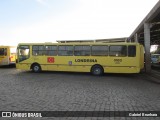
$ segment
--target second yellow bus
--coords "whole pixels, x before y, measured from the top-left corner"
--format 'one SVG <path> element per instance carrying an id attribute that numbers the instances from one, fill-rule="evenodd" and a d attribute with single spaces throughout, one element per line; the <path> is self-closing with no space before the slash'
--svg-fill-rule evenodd
<path id="1" fill-rule="evenodd" d="M 0 66 L 9 65 L 17 63 L 16 62 L 16 47 L 12 46 L 0 46 Z"/>

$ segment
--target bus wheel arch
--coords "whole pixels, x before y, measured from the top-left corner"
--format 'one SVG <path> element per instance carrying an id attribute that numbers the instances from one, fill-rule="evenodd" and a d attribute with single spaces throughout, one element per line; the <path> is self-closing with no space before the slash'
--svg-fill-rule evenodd
<path id="1" fill-rule="evenodd" d="M 92 66 L 90 71 L 91 71 L 92 74 L 96 76 L 102 75 L 104 73 L 104 69 L 101 65 L 97 64 L 96 64 Z"/>
<path id="2" fill-rule="evenodd" d="M 37 73 L 41 71 L 41 67 L 39 63 L 33 63 L 30 68 L 33 72 Z"/>

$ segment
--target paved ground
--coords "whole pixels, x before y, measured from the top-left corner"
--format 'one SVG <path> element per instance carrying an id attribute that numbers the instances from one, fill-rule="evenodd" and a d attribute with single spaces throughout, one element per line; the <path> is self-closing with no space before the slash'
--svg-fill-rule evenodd
<path id="1" fill-rule="evenodd" d="M 160 84 L 152 82 L 142 74 L 107 74 L 99 77 L 90 75 L 89 73 L 74 73 L 52 72 L 32 73 L 32 72 L 17 70 L 14 68 L 8 68 L 0 68 L 0 111 L 54 111 L 108 111 L 160 111 Z M 142 120 L 160 119 L 160 118 L 139 118 L 135 117 L 129 118 L 86 118 L 80 117 L 78 118 L 53 118 L 56 119 L 66 119 L 87 120 L 94 119 L 92 120 L 100 119 L 104 119 L 117 120 L 121 119 L 125 120 L 129 120 L 144 119 Z M 29 118 L 29 120 L 33 120 L 33 118 Z M 47 119 L 53 119 L 52 117 Z M 45 117 L 41 119 L 46 119 Z M 28 120 L 28 118 L 25 119 Z"/>
<path id="2" fill-rule="evenodd" d="M 159 72 L 160 72 L 160 66 L 156 67 L 152 67 L 154 66 L 150 67 L 152 68 L 152 70 Z"/>

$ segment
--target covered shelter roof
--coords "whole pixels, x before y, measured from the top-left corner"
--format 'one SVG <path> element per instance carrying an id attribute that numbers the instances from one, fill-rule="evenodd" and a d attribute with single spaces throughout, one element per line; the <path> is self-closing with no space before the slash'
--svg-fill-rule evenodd
<path id="1" fill-rule="evenodd" d="M 105 43 L 112 42 L 127 42 L 128 37 L 127 39 L 127 37 L 122 37 L 124 38 L 114 38 L 106 39 L 102 39 L 88 40 L 57 40 L 58 43 L 92 43 L 95 42 L 93 43 L 97 42 L 101 42 Z"/>
<path id="2" fill-rule="evenodd" d="M 135 37 L 137 35 L 138 42 L 142 43 L 143 45 L 144 43 L 144 25 L 145 23 L 149 23 L 150 25 L 150 41 L 151 45 L 158 44 L 156 45 L 160 45 L 160 0 L 157 3 L 151 10 L 148 14 L 137 27 L 130 36 L 129 39 L 129 40 L 134 42 L 135 40 L 136 42 Z"/>

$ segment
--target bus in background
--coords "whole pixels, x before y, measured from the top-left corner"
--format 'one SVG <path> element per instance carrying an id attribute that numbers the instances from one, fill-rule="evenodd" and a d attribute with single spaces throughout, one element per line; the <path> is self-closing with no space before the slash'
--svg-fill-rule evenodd
<path id="1" fill-rule="evenodd" d="M 154 67 L 160 67 L 160 54 L 151 54 L 151 65 Z"/>
<path id="2" fill-rule="evenodd" d="M 80 43 L 76 42 L 74 43 L 20 43 L 17 48 L 17 53 L 16 68 L 19 69 L 27 70 L 31 70 L 34 72 L 39 72 L 43 70 L 46 71 L 59 71 L 80 72 L 90 72 L 94 75 L 100 75 L 104 73 L 139 73 L 142 68 L 143 70 L 144 64 L 144 50 L 143 46 L 138 43 L 116 42 L 118 43 L 102 43 L 98 42 L 92 43 Z"/>
<path id="3" fill-rule="evenodd" d="M 0 46 L 0 66 L 7 65 L 15 64 L 16 62 L 16 47 L 12 46 Z"/>

